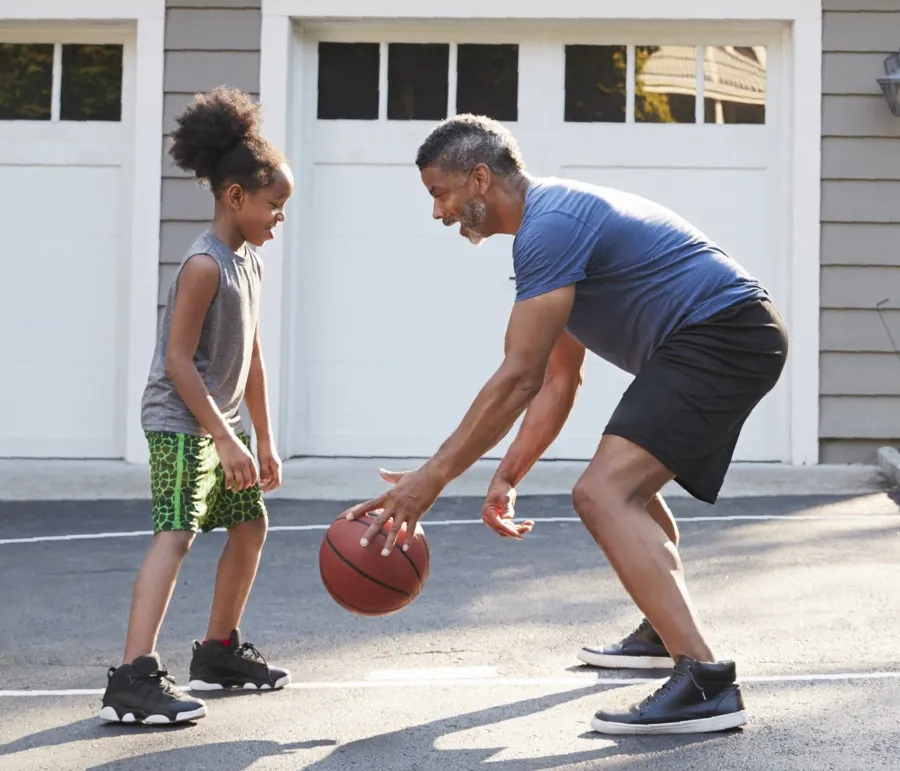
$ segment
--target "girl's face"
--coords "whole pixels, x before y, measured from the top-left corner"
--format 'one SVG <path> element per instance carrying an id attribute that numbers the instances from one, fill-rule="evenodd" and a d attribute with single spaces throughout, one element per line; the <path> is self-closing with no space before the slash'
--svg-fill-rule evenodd
<path id="1" fill-rule="evenodd" d="M 294 183 L 290 168 L 283 164 L 278 171 L 275 179 L 269 186 L 252 191 L 246 191 L 238 186 L 233 186 L 228 192 L 232 210 L 235 216 L 236 223 L 243 239 L 257 247 L 275 238 L 274 232 L 277 225 L 285 219 L 284 208 L 293 191 Z"/>

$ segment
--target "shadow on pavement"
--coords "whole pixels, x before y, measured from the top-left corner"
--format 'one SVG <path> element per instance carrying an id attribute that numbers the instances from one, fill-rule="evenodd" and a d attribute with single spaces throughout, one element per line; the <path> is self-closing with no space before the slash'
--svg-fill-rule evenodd
<path id="1" fill-rule="evenodd" d="M 701 735 L 674 737 L 656 737 L 648 744 L 646 738 L 623 738 L 605 737 L 591 733 L 582 736 L 607 740 L 606 746 L 584 751 L 524 759 L 492 760 L 506 745 L 489 748 L 440 750 L 434 746 L 445 735 L 539 713 L 594 693 L 593 686 L 580 689 L 496 706 L 379 734 L 338 746 L 323 759 L 304 764 L 302 754 L 298 754 L 295 768 L 307 771 L 347 771 L 351 769 L 381 769 L 395 771 L 464 771 L 483 767 L 492 771 L 541 771 L 579 763 L 591 763 L 615 756 L 641 754 L 643 746 L 648 751 L 658 752 L 718 740 L 729 735 Z M 301 750 L 336 745 L 331 739 L 281 744 L 273 741 L 235 741 L 163 750 L 91 766 L 87 771 L 120 771 L 126 768 L 214 768 L 218 771 L 244 771 L 263 758 L 297 753 Z M 389 716 L 379 715 L 378 721 L 389 722 Z"/>

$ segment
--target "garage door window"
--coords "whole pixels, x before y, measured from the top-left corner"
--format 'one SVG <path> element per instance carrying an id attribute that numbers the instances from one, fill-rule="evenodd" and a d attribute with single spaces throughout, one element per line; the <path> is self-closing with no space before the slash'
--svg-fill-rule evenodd
<path id="1" fill-rule="evenodd" d="M 391 43 L 388 48 L 388 93 L 387 114 L 388 120 L 440 120 L 446 117 L 448 101 L 448 90 L 449 44 L 438 44 Z"/>
<path id="2" fill-rule="evenodd" d="M 458 114 L 467 113 L 486 115 L 499 121 L 518 121 L 518 45 L 493 45 L 459 44 L 457 55 L 457 79 L 456 110 Z"/>
<path id="3" fill-rule="evenodd" d="M 38 44 L 0 43 L 0 120 L 69 121 L 106 121 L 117 122 L 121 120 L 123 49 L 122 45 Z"/>
<path id="4" fill-rule="evenodd" d="M 343 43 L 321 42 L 318 47 L 318 98 L 317 115 L 319 119 L 339 119 L 374 120 L 378 118 L 379 100 L 379 43 Z"/>
<path id="5" fill-rule="evenodd" d="M 705 50 L 703 67 L 704 75 L 704 119 L 706 123 L 723 124 L 765 124 L 766 76 L 766 47 L 708 46 Z"/>
<path id="6" fill-rule="evenodd" d="M 626 76 L 627 54 L 626 46 L 604 45 L 567 45 L 565 51 L 565 122 L 601 122 L 624 123 L 626 119 Z"/>
<path id="7" fill-rule="evenodd" d="M 450 112 L 481 114 L 510 123 L 518 119 L 518 45 L 423 43 L 392 43 L 320 42 L 318 46 L 317 118 L 321 120 L 346 120 L 435 121 L 445 119 Z M 380 108 L 380 82 L 386 83 L 387 91 L 384 107 Z"/>
<path id="8" fill-rule="evenodd" d="M 51 104 L 54 46 L 50 44 L 13 44 L 5 43 L 0 45 L 0 120 L 51 120 Z"/>
<path id="9" fill-rule="evenodd" d="M 688 46 L 636 46 L 635 51 L 635 123 L 695 123 L 697 83 L 696 71 L 697 48 Z"/>
<path id="10" fill-rule="evenodd" d="M 599 45 L 566 45 L 565 50 L 565 94 L 564 121 L 571 123 L 656 123 L 765 124 L 766 78 L 766 47 L 709 46 Z M 633 75 L 633 94 L 628 93 L 629 75 Z M 629 113 L 628 96 L 633 96 L 633 110 Z"/>

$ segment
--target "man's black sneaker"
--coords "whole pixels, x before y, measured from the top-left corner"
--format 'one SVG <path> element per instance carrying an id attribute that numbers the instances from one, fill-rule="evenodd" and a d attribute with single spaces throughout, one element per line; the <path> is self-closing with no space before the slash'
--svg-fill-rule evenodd
<path id="1" fill-rule="evenodd" d="M 204 702 L 188 695 L 174 685 L 174 681 L 163 668 L 158 655 L 154 653 L 136 658 L 132 663 L 108 670 L 108 685 L 102 700 L 102 707 L 99 716 L 105 722 L 159 724 L 172 724 L 203 718 L 207 713 Z"/>
<path id="2" fill-rule="evenodd" d="M 736 682 L 735 662 L 701 663 L 682 655 L 678 661 L 670 678 L 657 691 L 640 703 L 632 706 L 629 710 L 620 712 L 602 710 L 597 712 L 592 721 L 592 729 L 598 733 L 624 735 L 643 734 L 680 734 L 713 732 L 733 729 L 746 723 L 745 707 L 740 687 Z"/>
<path id="3" fill-rule="evenodd" d="M 585 647 L 578 653 L 579 660 L 590 666 L 615 669 L 670 669 L 675 665 L 660 637 L 647 619 L 643 619 L 640 625 L 630 634 L 618 643 L 609 647 L 600 649 Z"/>
<path id="4" fill-rule="evenodd" d="M 190 669 L 190 689 L 197 691 L 210 691 L 233 687 L 254 690 L 272 690 L 282 688 L 291 682 L 290 673 L 285 669 L 269 666 L 260 652 L 250 643 L 242 642 L 239 629 L 234 629 L 227 644 L 219 640 L 195 641 Z"/>

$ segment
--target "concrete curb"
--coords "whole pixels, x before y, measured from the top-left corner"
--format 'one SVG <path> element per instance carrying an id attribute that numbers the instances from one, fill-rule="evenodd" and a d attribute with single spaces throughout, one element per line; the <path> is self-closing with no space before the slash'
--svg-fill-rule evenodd
<path id="1" fill-rule="evenodd" d="M 0 501 L 147 500 L 149 496 L 149 468 L 145 465 L 133 465 L 118 461 L 0 460 Z M 730 468 L 721 494 L 722 498 L 797 495 L 844 495 L 857 496 L 885 492 L 892 487 L 878 466 L 838 465 L 798 466 L 758 463 L 736 463 Z M 297 500 L 365 500 L 378 494 L 388 486 L 378 475 L 378 467 L 402 470 L 416 467 L 422 460 L 374 459 L 317 459 L 289 459 L 284 465 L 283 486 L 266 498 Z M 518 488 L 518 495 L 568 495 L 586 466 L 587 462 L 539 461 Z M 445 496 L 484 496 L 498 461 L 478 462 L 445 490 Z M 664 489 L 665 496 L 682 497 L 687 494 L 673 482 Z"/>
<path id="2" fill-rule="evenodd" d="M 895 486 L 900 486 L 900 452 L 896 449 L 892 447 L 881 447 L 878 452 L 878 457 L 879 465 L 884 475 L 891 484 Z"/>

